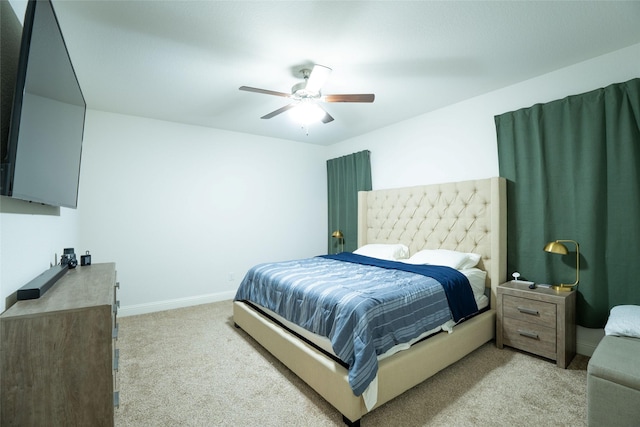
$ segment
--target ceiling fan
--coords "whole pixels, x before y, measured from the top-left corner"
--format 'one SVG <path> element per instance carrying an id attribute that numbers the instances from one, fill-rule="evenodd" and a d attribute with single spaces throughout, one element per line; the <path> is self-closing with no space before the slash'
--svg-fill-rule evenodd
<path id="1" fill-rule="evenodd" d="M 245 86 L 240 86 L 240 90 L 284 97 L 292 100 L 291 103 L 261 117 L 263 119 L 269 119 L 296 107 L 310 107 L 322 113 L 322 117 L 317 118 L 324 123 L 329 123 L 335 119 L 318 104 L 324 102 L 349 102 L 372 103 L 375 98 L 375 94 L 344 94 L 322 95 L 321 89 L 327 81 L 332 69 L 321 65 L 314 65 L 312 70 L 305 68 L 300 71 L 304 81 L 293 86 L 290 93 L 279 92 L 275 91 Z"/>

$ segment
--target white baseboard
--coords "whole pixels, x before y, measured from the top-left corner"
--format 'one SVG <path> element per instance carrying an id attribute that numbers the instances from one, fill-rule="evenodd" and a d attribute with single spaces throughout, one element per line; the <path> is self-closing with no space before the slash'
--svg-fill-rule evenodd
<path id="1" fill-rule="evenodd" d="M 229 291 L 219 293 L 169 300 L 155 302 L 135 305 L 123 306 L 118 309 L 118 316 L 123 317 L 144 314 L 161 311 L 187 307 L 204 304 L 228 300 L 232 300 L 235 295 L 236 291 Z"/>

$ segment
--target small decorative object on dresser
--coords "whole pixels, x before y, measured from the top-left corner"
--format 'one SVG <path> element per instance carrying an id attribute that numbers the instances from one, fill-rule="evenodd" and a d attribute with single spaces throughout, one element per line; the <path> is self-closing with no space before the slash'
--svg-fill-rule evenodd
<path id="1" fill-rule="evenodd" d="M 81 255 L 81 266 L 84 266 L 91 265 L 91 255 L 89 251 L 86 251 L 85 255 Z"/>
<path id="2" fill-rule="evenodd" d="M 119 304 L 116 297 L 117 288 L 115 263 L 93 265 L 67 271 L 50 291 L 38 299 L 19 301 L 0 315 L 0 426 L 46 425 L 73 426 L 114 426 L 114 406 L 118 406 L 117 377 L 118 362 L 117 337 L 117 312 Z"/>
<path id="3" fill-rule="evenodd" d="M 539 355 L 556 361 L 559 367 L 566 368 L 575 356 L 576 346 L 575 307 L 576 291 L 559 292 L 551 288 L 539 287 L 532 289 L 522 283 L 511 281 L 497 286 L 497 299 L 496 346 L 501 349 L 505 345 Z"/>

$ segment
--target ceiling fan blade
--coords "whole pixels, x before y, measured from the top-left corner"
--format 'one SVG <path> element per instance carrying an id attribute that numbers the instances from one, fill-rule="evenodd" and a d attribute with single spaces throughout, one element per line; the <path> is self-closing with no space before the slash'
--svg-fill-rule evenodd
<path id="1" fill-rule="evenodd" d="M 321 121 L 325 124 L 332 122 L 334 119 L 327 111 L 318 104 L 315 104 L 324 114 L 320 120 Z"/>
<path id="2" fill-rule="evenodd" d="M 374 102 L 375 96 L 374 94 L 335 94 L 331 95 L 325 95 L 321 97 L 321 100 L 325 102 L 355 102 L 370 103 Z"/>
<path id="3" fill-rule="evenodd" d="M 322 119 L 321 121 L 325 124 L 329 123 L 335 119 L 330 115 L 330 114 L 325 111 L 325 115 Z"/>
<path id="4" fill-rule="evenodd" d="M 280 92 L 262 89 L 245 86 L 240 86 L 239 90 L 258 93 L 272 95 L 284 97 L 290 97 L 291 95 L 287 93 Z"/>
<path id="5" fill-rule="evenodd" d="M 324 85 L 327 81 L 331 73 L 332 69 L 321 65 L 314 65 L 313 69 L 309 77 L 305 87 L 307 91 L 312 93 L 319 92 Z"/>
<path id="6" fill-rule="evenodd" d="M 297 105 L 298 104 L 293 103 L 285 106 L 270 113 L 266 115 L 261 117 L 261 119 L 269 119 L 284 112 L 285 112 L 290 109 Z"/>

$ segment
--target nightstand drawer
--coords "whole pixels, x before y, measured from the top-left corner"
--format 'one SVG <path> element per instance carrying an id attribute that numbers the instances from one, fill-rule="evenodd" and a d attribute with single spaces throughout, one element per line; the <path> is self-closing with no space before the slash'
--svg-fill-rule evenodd
<path id="1" fill-rule="evenodd" d="M 503 313 L 504 317 L 515 319 L 537 325 L 555 329 L 556 327 L 556 304 L 508 295 L 503 295 Z M 554 341 L 555 339 L 555 331 L 554 333 Z"/>
<path id="2" fill-rule="evenodd" d="M 503 336 L 504 344 L 516 348 L 536 354 L 547 358 L 556 359 L 556 329 L 537 325 L 530 322 L 522 321 L 514 319 L 509 319 L 503 326 Z"/>

